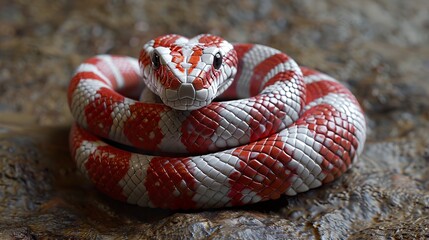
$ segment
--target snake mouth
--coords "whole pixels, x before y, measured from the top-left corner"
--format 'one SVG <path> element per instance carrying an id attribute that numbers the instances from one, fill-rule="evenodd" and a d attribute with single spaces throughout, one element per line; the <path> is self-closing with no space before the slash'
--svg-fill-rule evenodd
<path id="1" fill-rule="evenodd" d="M 204 89 L 196 90 L 195 89 L 192 84 L 182 84 L 177 90 L 165 89 L 162 94 L 163 95 L 161 98 L 164 104 L 172 108 L 179 110 L 193 110 L 198 109 L 207 105 L 213 101 L 215 95 L 213 88 Z"/>

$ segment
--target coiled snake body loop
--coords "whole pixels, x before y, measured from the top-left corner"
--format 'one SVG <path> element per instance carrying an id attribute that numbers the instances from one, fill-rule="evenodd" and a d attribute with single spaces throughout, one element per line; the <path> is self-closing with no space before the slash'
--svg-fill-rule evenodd
<path id="1" fill-rule="evenodd" d="M 70 145 L 72 156 L 78 167 L 95 185 L 99 190 L 116 199 L 143 206 L 178 209 L 223 207 L 241 205 L 279 198 L 281 194 L 294 195 L 332 181 L 347 171 L 362 151 L 366 132 L 364 115 L 357 101 L 350 91 L 330 76 L 305 67 L 300 67 L 287 55 L 270 47 L 253 44 L 231 44 L 219 37 L 205 34 L 190 39 L 177 35 L 165 35 L 150 41 L 145 45 L 138 60 L 130 57 L 107 55 L 99 55 L 87 60 L 79 66 L 69 86 L 68 99 L 71 111 L 76 121 L 70 133 Z"/>

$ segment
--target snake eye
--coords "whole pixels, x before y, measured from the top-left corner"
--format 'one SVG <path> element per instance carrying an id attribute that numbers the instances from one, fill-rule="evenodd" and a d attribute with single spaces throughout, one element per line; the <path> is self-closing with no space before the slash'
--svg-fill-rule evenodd
<path id="1" fill-rule="evenodd" d="M 215 54 L 213 62 L 213 65 L 215 69 L 219 69 L 221 67 L 222 63 L 222 56 L 219 52 Z"/>
<path id="2" fill-rule="evenodd" d="M 152 65 L 154 69 L 158 69 L 161 65 L 160 57 L 158 53 L 157 52 L 153 52 L 152 56 L 151 57 Z"/>

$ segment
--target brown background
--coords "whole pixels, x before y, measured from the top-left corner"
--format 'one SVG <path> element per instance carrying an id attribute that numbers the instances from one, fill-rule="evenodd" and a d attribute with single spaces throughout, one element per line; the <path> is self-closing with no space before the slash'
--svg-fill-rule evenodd
<path id="1" fill-rule="evenodd" d="M 2 0 L 0 7 L 0 238 L 34 239 L 39 238 L 146 238 L 279 239 L 335 239 L 352 238 L 383 239 L 391 237 L 408 239 L 429 238 L 429 78 L 429 3 L 425 0 L 404 1 L 400 0 L 324 1 L 295 0 L 279 1 L 140 1 L 136 0 L 116 1 L 87 0 L 83 1 L 22 1 Z M 363 155 L 354 168 L 336 182 L 300 195 L 240 208 L 189 212 L 173 212 L 165 210 L 141 208 L 113 201 L 97 192 L 76 170 L 70 158 L 67 145 L 68 130 L 72 121 L 66 102 L 66 90 L 71 75 L 79 63 L 92 55 L 104 53 L 138 56 L 139 49 L 146 41 L 161 34 L 178 33 L 189 37 L 206 32 L 220 35 L 233 42 L 250 42 L 268 45 L 286 52 L 302 64 L 322 70 L 341 80 L 357 97 L 367 114 L 368 138 Z"/>

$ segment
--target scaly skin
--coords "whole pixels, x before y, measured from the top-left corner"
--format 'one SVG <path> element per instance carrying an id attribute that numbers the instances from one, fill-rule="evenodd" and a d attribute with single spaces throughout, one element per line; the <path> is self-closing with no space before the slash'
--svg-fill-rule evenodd
<path id="1" fill-rule="evenodd" d="M 72 128 L 70 139 L 71 152 L 79 168 L 95 185 L 99 190 L 117 199 L 142 206 L 178 209 L 224 207 L 241 205 L 278 198 L 281 194 L 294 195 L 322 185 L 337 178 L 350 167 L 362 150 L 366 131 L 364 115 L 354 96 L 341 84 L 329 76 L 307 68 L 300 67 L 286 54 L 266 46 L 251 44 L 231 44 L 219 37 L 208 35 L 200 35 L 191 39 L 176 35 L 165 35 L 150 41 L 143 47 L 139 60 L 123 56 L 100 55 L 89 59 L 80 65 L 70 84 L 68 96 L 71 111 L 77 122 Z M 129 147 L 121 148 L 105 143 L 103 137 Z M 143 92 L 142 102 L 125 96 L 135 96 L 137 92 Z M 220 101 L 212 102 L 217 97 Z"/>

